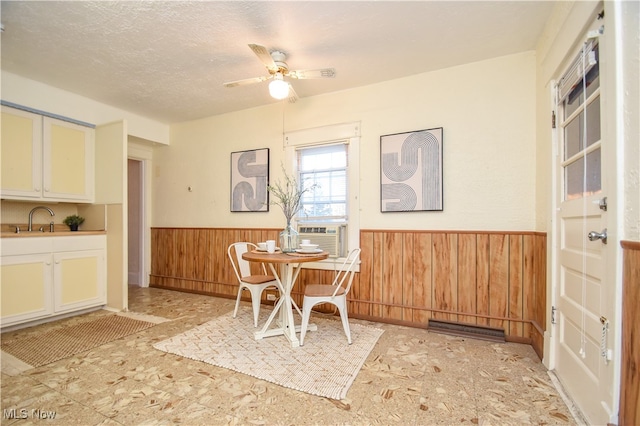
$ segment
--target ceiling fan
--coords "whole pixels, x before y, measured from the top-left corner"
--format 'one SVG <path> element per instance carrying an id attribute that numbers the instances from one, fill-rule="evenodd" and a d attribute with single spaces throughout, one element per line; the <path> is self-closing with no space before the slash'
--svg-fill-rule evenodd
<path id="1" fill-rule="evenodd" d="M 290 102 L 295 102 L 298 98 L 297 94 L 289 82 L 285 81 L 284 77 L 300 79 L 333 78 L 335 75 L 335 68 L 327 68 L 312 70 L 289 70 L 286 60 L 286 54 L 277 50 L 270 52 L 263 46 L 253 44 L 249 44 L 250 49 L 254 52 L 259 59 L 266 67 L 269 75 L 223 83 L 224 87 L 234 87 L 257 83 L 270 80 L 269 89 L 271 96 L 277 99 L 283 99 L 288 98 Z"/>

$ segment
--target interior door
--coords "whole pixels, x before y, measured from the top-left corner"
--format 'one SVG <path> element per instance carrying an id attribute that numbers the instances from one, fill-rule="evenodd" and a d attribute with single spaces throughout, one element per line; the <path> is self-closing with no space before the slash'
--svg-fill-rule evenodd
<path id="1" fill-rule="evenodd" d="M 615 296 L 615 284 L 606 280 L 607 263 L 611 260 L 611 244 L 607 244 L 607 215 L 606 194 L 607 155 L 611 155 L 610 142 L 606 140 L 602 125 L 600 105 L 603 97 L 599 60 L 601 51 L 597 40 L 592 39 L 586 44 L 565 75 L 559 80 L 557 117 L 559 147 L 556 165 L 556 237 L 557 245 L 553 289 L 555 305 L 552 346 L 552 368 L 570 396 L 591 424 L 608 424 L 614 417 L 614 367 L 608 350 L 613 344 L 611 301 Z"/>

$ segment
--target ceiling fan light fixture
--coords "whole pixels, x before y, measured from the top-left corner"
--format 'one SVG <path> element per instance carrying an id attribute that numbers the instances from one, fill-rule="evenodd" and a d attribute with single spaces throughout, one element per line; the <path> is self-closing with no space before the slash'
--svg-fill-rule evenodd
<path id="1" fill-rule="evenodd" d="M 289 83 L 285 82 L 281 73 L 276 73 L 273 80 L 269 84 L 269 90 L 270 94 L 273 98 L 281 100 L 287 98 L 289 94 Z"/>

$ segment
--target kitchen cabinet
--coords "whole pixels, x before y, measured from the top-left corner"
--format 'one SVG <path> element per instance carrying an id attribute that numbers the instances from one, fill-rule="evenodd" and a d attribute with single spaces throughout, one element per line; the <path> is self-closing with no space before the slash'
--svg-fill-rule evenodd
<path id="1" fill-rule="evenodd" d="M 40 237 L 34 238 L 2 238 L 2 243 L 0 295 L 2 308 L 1 317 L 2 327 L 20 324 L 30 321 L 55 317 L 59 315 L 101 306 L 106 303 L 106 235 L 101 235 L 87 236 Z"/>
<path id="2" fill-rule="evenodd" d="M 3 198 L 26 199 L 40 199 L 42 194 L 42 117 L 36 114 L 3 106 L 1 121 L 1 185 L 2 183 L 1 194 Z"/>
<path id="3" fill-rule="evenodd" d="M 52 260 L 50 254 L 35 254 L 32 255 L 2 256 L 0 268 L 1 274 L 1 304 L 2 326 L 15 324 L 50 316 L 53 312 Z"/>
<path id="4" fill-rule="evenodd" d="M 2 145 L 1 149 L 2 167 L 2 187 L 0 193 L 3 199 L 51 201 L 92 202 L 94 198 L 94 130 L 88 127 L 2 105 Z"/>
<path id="5" fill-rule="evenodd" d="M 104 304 L 106 303 L 106 237 L 101 236 L 93 237 L 79 237 L 83 241 L 77 242 L 78 237 L 70 237 L 62 239 L 54 238 L 53 268 L 54 286 L 54 313 L 61 313 Z"/>

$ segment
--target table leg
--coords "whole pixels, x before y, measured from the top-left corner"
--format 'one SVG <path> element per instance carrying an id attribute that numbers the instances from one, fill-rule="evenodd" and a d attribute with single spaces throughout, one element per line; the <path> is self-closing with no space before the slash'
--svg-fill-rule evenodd
<path id="1" fill-rule="evenodd" d="M 295 326 L 293 314 L 293 301 L 291 297 L 291 292 L 296 278 L 300 270 L 300 264 L 294 269 L 293 264 L 286 264 L 282 265 L 280 277 L 271 263 L 269 266 L 281 289 L 281 296 L 262 329 L 254 333 L 255 340 L 259 340 L 265 337 L 284 335 L 289 341 L 292 347 L 300 347 L 299 340 L 295 332 L 300 332 L 300 326 Z M 277 322 L 278 327 L 269 329 L 274 320 L 279 313 L 279 319 Z M 306 330 L 313 331 L 317 330 L 317 326 L 311 323 Z"/>

